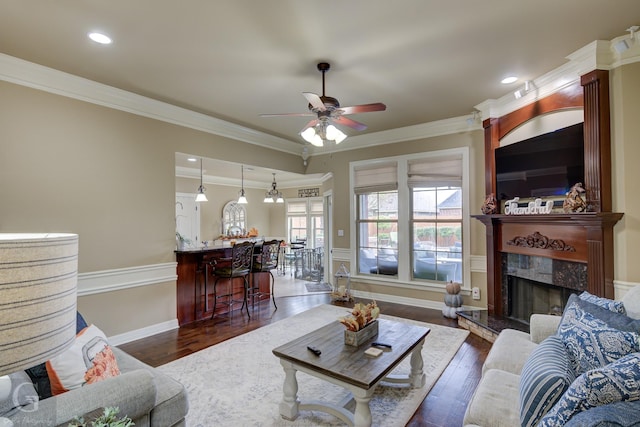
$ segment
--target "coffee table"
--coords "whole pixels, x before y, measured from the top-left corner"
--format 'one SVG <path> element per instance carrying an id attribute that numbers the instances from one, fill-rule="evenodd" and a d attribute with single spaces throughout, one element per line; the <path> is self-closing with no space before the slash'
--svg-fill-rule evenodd
<path id="1" fill-rule="evenodd" d="M 379 319 L 379 332 L 377 336 L 357 347 L 344 345 L 344 325 L 336 321 L 274 349 L 272 353 L 279 358 L 285 372 L 283 399 L 279 406 L 280 413 L 283 418 L 290 420 L 296 419 L 300 410 L 318 410 L 332 414 L 348 424 L 357 427 L 371 426 L 372 418 L 369 403 L 377 386 L 383 381 L 391 383 L 405 383 L 414 388 L 420 388 L 425 385 L 426 377 L 423 371 L 422 347 L 430 329 L 425 327 L 383 319 Z M 298 398 L 297 370 L 345 388 L 350 392 L 349 399 L 337 404 L 319 401 L 301 402 Z M 392 345 L 392 349 L 385 351 L 378 357 L 367 356 L 364 352 L 376 341 Z M 406 376 L 389 375 L 392 370 L 410 354 L 411 372 Z M 321 350 L 321 356 L 315 356 L 306 346 L 313 346 Z M 355 409 L 352 413 L 346 407 L 351 400 L 355 400 Z"/>

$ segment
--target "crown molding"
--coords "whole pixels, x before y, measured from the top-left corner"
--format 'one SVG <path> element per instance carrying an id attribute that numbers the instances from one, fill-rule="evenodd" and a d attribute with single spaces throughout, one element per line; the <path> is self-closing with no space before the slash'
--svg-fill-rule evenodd
<path id="1" fill-rule="evenodd" d="M 474 107 L 481 112 L 482 119 L 500 117 L 535 101 L 555 93 L 568 86 L 580 81 L 581 76 L 596 69 L 610 70 L 626 64 L 640 62 L 640 42 L 636 39 L 629 50 L 621 54 L 616 52 L 613 47 L 616 42 L 625 37 L 620 37 L 610 41 L 597 40 L 566 56 L 568 62 L 557 68 L 533 80 L 534 90 L 521 98 L 516 100 L 511 91 L 499 99 L 486 100 Z"/>
<path id="2" fill-rule="evenodd" d="M 352 150 L 388 144 L 403 142 L 477 130 L 482 130 L 481 122 L 474 120 L 469 122 L 470 116 L 468 115 L 394 129 L 362 135 L 349 136 L 343 144 L 326 147 L 313 147 L 311 154 L 326 154 Z"/>
<path id="3" fill-rule="evenodd" d="M 282 178 L 277 178 L 277 184 L 280 189 L 305 187 L 306 186 L 319 186 L 332 177 L 332 172 L 322 174 L 297 175 L 295 178 L 290 179 Z M 233 178 L 203 174 L 202 179 L 204 184 L 238 187 L 242 187 L 242 180 L 239 178 Z M 176 166 L 176 172 L 174 176 L 189 179 L 200 180 L 200 173 L 199 169 L 180 166 Z M 249 180 L 244 179 L 244 188 L 261 189 L 267 189 L 271 184 L 271 177 L 266 185 L 264 181 Z"/>
<path id="4" fill-rule="evenodd" d="M 301 149 L 299 143 L 274 136 L 209 116 L 100 83 L 0 53 L 0 80 L 107 107 L 216 135 L 264 147 L 298 155 Z"/>
<path id="5" fill-rule="evenodd" d="M 115 109 L 247 143 L 296 155 L 300 155 L 301 145 L 296 141 L 282 138 L 136 94 L 0 53 L 0 80 Z M 489 99 L 475 106 L 483 119 L 502 116 L 536 100 L 547 96 L 578 81 L 582 75 L 595 69 L 611 69 L 630 63 L 640 62 L 640 42 L 637 35 L 630 48 L 621 54 L 612 47 L 625 36 L 609 41 L 596 40 L 567 56 L 569 62 L 532 81 L 536 89 L 516 101 L 511 91 L 499 99 Z M 402 142 L 483 129 L 478 121 L 469 121 L 469 116 L 462 116 L 432 122 L 367 134 L 350 136 L 347 143 L 323 148 L 307 146 L 310 155 L 345 151 L 380 145 Z"/>

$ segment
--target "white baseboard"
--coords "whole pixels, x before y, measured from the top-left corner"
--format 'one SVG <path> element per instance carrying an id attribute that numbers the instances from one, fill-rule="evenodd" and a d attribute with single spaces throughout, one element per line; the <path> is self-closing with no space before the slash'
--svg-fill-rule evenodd
<path id="1" fill-rule="evenodd" d="M 112 336 L 108 338 L 110 344 L 116 346 L 151 336 L 160 333 L 180 328 L 179 326 L 177 318 L 172 320 L 160 323 L 135 330 Z"/>
<path id="2" fill-rule="evenodd" d="M 614 280 L 614 295 L 615 299 L 619 299 L 626 294 L 627 291 L 636 286 L 640 286 L 640 283 L 634 282 L 630 282 L 624 281 Z"/>

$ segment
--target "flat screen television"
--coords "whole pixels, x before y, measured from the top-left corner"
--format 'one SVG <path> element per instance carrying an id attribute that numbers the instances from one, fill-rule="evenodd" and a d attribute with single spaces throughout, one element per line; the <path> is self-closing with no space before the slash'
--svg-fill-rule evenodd
<path id="1" fill-rule="evenodd" d="M 496 198 L 501 201 L 510 200 L 515 197 L 526 198 L 539 198 L 564 196 L 573 185 L 578 182 L 584 182 L 584 142 L 583 123 L 574 125 L 495 149 L 496 181 Z"/>

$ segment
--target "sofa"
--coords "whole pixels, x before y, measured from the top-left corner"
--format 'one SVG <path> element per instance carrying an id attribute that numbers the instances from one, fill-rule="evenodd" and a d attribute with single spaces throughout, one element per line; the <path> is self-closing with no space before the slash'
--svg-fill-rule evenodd
<path id="1" fill-rule="evenodd" d="M 530 317 L 530 334 L 508 328 L 503 330 L 496 339 L 483 364 L 481 379 L 468 404 L 463 421 L 464 426 L 500 427 L 527 426 L 640 426 L 640 358 L 638 336 L 640 327 L 640 287 L 636 286 L 627 291 L 620 301 L 608 300 L 584 293 L 571 295 L 562 316 L 535 314 Z M 599 347 L 600 340 L 613 346 L 604 350 Z"/>
<path id="2" fill-rule="evenodd" d="M 42 378 L 34 379 L 33 372 L 21 371 L 11 375 L 12 379 L 11 407 L 6 407 L 6 402 L 0 402 L 1 417 L 5 417 L 12 421 L 14 426 L 46 427 L 57 426 L 67 426 L 75 417 L 102 412 L 102 408 L 115 407 L 119 408 L 118 417 L 130 417 L 137 427 L 153 426 L 162 427 L 185 426 L 185 418 L 188 411 L 187 393 L 183 385 L 152 367 L 147 365 L 116 347 L 110 347 L 121 374 L 49 397 L 38 396 L 42 390 L 37 390 Z M 39 364 L 34 371 L 42 369 Z"/>

